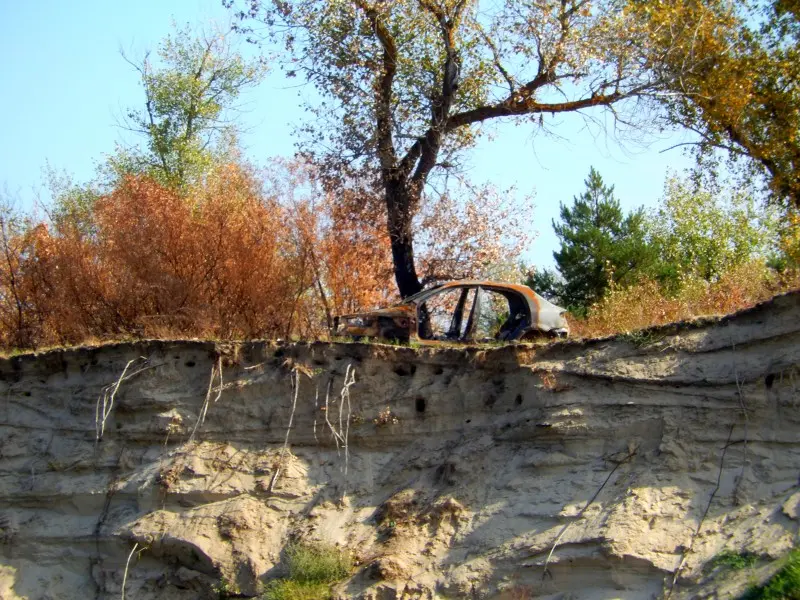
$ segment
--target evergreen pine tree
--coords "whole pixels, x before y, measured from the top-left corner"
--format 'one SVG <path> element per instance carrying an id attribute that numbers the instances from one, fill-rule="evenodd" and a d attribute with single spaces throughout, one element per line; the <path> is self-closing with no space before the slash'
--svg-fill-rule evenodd
<path id="1" fill-rule="evenodd" d="M 601 299 L 612 281 L 622 284 L 628 284 L 656 261 L 655 251 L 647 242 L 644 210 L 640 208 L 625 217 L 612 186 L 606 186 L 598 172 L 593 167 L 585 181 L 586 191 L 579 196 L 574 197 L 572 208 L 562 204 L 560 213 L 561 223 L 553 222 L 553 227 L 561 243 L 560 250 L 553 254 L 564 282 L 560 295 L 563 302 L 574 311 L 580 314 L 593 303 Z"/>

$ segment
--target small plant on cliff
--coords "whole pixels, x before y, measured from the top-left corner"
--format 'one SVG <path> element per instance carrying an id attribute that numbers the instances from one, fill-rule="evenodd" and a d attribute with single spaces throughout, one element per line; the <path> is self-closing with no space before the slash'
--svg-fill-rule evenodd
<path id="1" fill-rule="evenodd" d="M 235 584 L 230 581 L 223 575 L 220 578 L 217 584 L 213 586 L 213 590 L 219 600 L 224 600 L 239 594 L 238 589 Z"/>
<path id="2" fill-rule="evenodd" d="M 391 410 L 388 406 L 385 409 L 379 412 L 377 417 L 373 419 L 373 422 L 376 426 L 380 427 L 397 424 L 399 423 L 399 419 Z"/>
<path id="3" fill-rule="evenodd" d="M 775 574 L 764 586 L 750 589 L 740 600 L 800 600 L 800 548 L 797 548 L 790 552 L 782 569 Z"/>
<path id="4" fill-rule="evenodd" d="M 710 561 L 709 566 L 712 568 L 719 566 L 727 567 L 733 570 L 740 570 L 746 568 L 750 568 L 756 565 L 758 561 L 758 555 L 748 552 L 736 552 L 728 550 L 717 555 Z"/>
<path id="5" fill-rule="evenodd" d="M 288 574 L 286 578 L 269 582 L 262 600 L 326 600 L 331 597 L 330 588 L 332 584 L 348 576 L 352 568 L 352 560 L 348 554 L 333 546 L 318 544 L 291 543 L 285 550 L 285 560 Z"/>

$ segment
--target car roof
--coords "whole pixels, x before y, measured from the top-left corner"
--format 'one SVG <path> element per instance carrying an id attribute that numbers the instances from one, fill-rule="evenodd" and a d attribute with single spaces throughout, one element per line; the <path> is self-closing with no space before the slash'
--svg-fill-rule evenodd
<path id="1" fill-rule="evenodd" d="M 459 288 L 478 287 L 512 291 L 522 295 L 528 303 L 531 312 L 538 313 L 549 308 L 564 312 L 564 309 L 550 302 L 541 296 L 529 287 L 524 285 L 488 280 L 456 280 L 437 284 L 403 300 L 400 304 L 407 304 L 411 303 L 418 304 L 437 292 L 448 289 Z"/>

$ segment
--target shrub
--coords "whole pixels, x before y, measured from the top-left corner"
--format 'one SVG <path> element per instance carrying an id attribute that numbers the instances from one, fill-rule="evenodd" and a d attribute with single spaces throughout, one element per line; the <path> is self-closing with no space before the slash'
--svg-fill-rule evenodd
<path id="1" fill-rule="evenodd" d="M 754 261 L 733 268 L 711 283 L 696 277 L 685 277 L 677 293 L 670 293 L 655 281 L 647 278 L 627 288 L 612 287 L 604 298 L 589 309 L 586 319 L 571 318 L 570 327 L 575 336 L 590 337 L 621 333 L 701 316 L 726 314 L 748 307 L 765 300 L 780 292 L 800 287 L 800 271 L 777 272 L 767 267 L 763 261 Z"/>
<path id="2" fill-rule="evenodd" d="M 264 600 L 329 600 L 332 596 L 329 584 L 321 583 L 301 583 L 290 580 L 277 580 L 269 583 L 262 598 Z"/>
<path id="3" fill-rule="evenodd" d="M 344 552 L 333 546 L 318 544 L 314 545 L 302 544 L 290 544 L 285 551 L 288 570 L 290 579 L 299 582 L 307 582 L 330 583 L 342 579 L 349 574 L 351 567 L 350 559 Z"/>
<path id="4" fill-rule="evenodd" d="M 733 570 L 739 570 L 752 567 L 756 565 L 758 561 L 758 555 L 747 552 L 742 552 L 724 551 L 712 559 L 709 566 L 712 568 L 719 566 L 723 566 Z"/>
<path id="5" fill-rule="evenodd" d="M 785 566 L 763 586 L 749 590 L 742 598 L 742 600 L 800 600 L 800 549 L 796 549 L 789 553 Z"/>
<path id="6" fill-rule="evenodd" d="M 127 177 L 106 195 L 98 195 L 86 211 L 60 213 L 53 223 L 39 223 L 16 216 L 0 203 L 0 349 L 76 344 L 84 341 L 135 338 L 195 337 L 242 339 L 285 337 L 316 338 L 325 334 L 334 314 L 357 311 L 387 301 L 390 269 L 388 243 L 381 231 L 360 226 L 360 214 L 342 200 L 321 190 L 311 190 L 308 197 L 296 198 L 289 187 L 268 196 L 249 173 L 234 165 L 220 165 L 197 185 L 179 193 L 143 177 Z"/>
<path id="7" fill-rule="evenodd" d="M 348 576 L 352 568 L 352 563 L 349 556 L 337 548 L 329 545 L 292 543 L 285 550 L 285 560 L 288 573 L 288 578 L 269 582 L 263 596 L 263 600 L 325 600 L 330 598 L 330 585 Z"/>

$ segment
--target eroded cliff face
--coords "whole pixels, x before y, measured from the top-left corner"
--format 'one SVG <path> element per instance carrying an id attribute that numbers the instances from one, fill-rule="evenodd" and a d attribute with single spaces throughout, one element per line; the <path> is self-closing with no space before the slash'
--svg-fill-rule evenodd
<path id="1" fill-rule="evenodd" d="M 340 598 L 651 598 L 733 594 L 769 572 L 771 562 L 798 542 L 800 454 L 800 295 L 792 294 L 723 320 L 675 326 L 625 338 L 486 350 L 433 350 L 357 344 L 146 342 L 48 352 L 0 360 L 0 598 L 120 598 L 124 582 L 126 599 L 214 597 L 221 577 L 239 595 L 256 596 L 261 581 L 281 574 L 281 550 L 290 538 L 339 544 L 353 553 L 358 566 L 352 578 L 335 588 Z M 746 575 L 711 566 L 713 558 L 725 550 L 758 554 L 764 566 Z"/>

